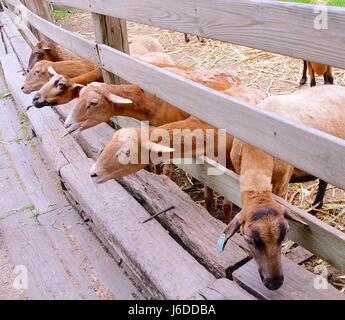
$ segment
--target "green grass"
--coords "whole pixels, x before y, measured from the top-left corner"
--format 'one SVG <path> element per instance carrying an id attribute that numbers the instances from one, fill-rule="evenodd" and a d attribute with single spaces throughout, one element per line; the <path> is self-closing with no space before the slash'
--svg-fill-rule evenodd
<path id="1" fill-rule="evenodd" d="M 329 0 L 325 2 L 326 5 L 331 6 L 345 7 L 345 0 Z M 319 2 L 315 0 L 280 0 L 278 1 L 287 2 L 303 3 L 306 4 L 316 4 Z"/>
<path id="2" fill-rule="evenodd" d="M 54 19 L 57 20 L 67 17 L 73 14 L 68 10 L 65 10 L 55 9 L 53 12 Z"/>
<path id="3" fill-rule="evenodd" d="M 345 0 L 329 0 L 327 3 L 327 5 L 332 6 L 345 7 Z"/>
<path id="4" fill-rule="evenodd" d="M 313 0 L 279 0 L 277 1 L 288 2 L 294 2 L 299 3 L 309 4 L 313 4 L 317 3 Z"/>

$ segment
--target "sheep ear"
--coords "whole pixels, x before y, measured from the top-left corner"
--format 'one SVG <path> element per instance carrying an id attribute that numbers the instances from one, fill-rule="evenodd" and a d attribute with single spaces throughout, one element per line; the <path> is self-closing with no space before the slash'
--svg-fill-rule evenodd
<path id="1" fill-rule="evenodd" d="M 113 103 L 120 104 L 132 104 L 133 102 L 133 101 L 121 97 L 111 93 L 107 94 L 107 99 Z"/>
<path id="2" fill-rule="evenodd" d="M 143 145 L 146 149 L 156 153 L 160 152 L 165 153 L 170 153 L 175 151 L 175 149 L 169 147 L 156 143 L 150 141 L 146 141 Z"/>
<path id="3" fill-rule="evenodd" d="M 287 210 L 285 210 L 284 215 L 285 218 L 292 221 L 299 223 L 305 226 L 308 226 L 308 224 L 302 220 L 299 216 L 294 213 L 290 211 L 290 212 Z"/>
<path id="4" fill-rule="evenodd" d="M 53 76 L 55 75 L 59 75 L 54 69 L 52 66 L 49 66 L 48 69 L 48 73 Z"/>
<path id="5" fill-rule="evenodd" d="M 221 235 L 218 241 L 218 249 L 220 252 L 224 251 L 226 245 L 228 241 L 240 228 L 244 222 L 241 213 L 238 213 L 232 221 L 226 226 Z"/>
<path id="6" fill-rule="evenodd" d="M 73 87 L 74 91 L 78 92 L 78 93 L 86 86 L 79 84 L 74 84 Z"/>
<path id="7" fill-rule="evenodd" d="M 51 48 L 47 47 L 42 49 L 46 52 L 51 52 L 52 51 Z"/>

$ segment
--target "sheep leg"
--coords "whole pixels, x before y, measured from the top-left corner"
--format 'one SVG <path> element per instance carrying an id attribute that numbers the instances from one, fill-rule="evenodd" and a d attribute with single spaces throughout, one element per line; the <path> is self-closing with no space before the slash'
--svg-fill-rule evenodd
<path id="1" fill-rule="evenodd" d="M 206 42 L 205 39 L 199 36 L 197 36 L 197 40 L 202 43 L 205 43 Z"/>
<path id="2" fill-rule="evenodd" d="M 158 175 L 162 174 L 162 169 L 161 164 L 157 164 L 159 165 L 154 165 L 154 173 Z"/>
<path id="3" fill-rule="evenodd" d="M 186 33 L 184 33 L 184 38 L 186 43 L 187 41 L 187 44 L 190 40 L 189 35 Z"/>
<path id="4" fill-rule="evenodd" d="M 233 205 L 228 199 L 224 198 L 223 203 L 223 210 L 225 219 L 225 223 L 228 224 L 230 223 L 233 217 L 232 213 L 232 209 Z"/>
<path id="5" fill-rule="evenodd" d="M 168 163 L 169 164 L 164 164 L 163 169 L 163 174 L 170 178 L 171 178 L 172 175 L 174 170 L 173 167 L 173 165 Z"/>
<path id="6" fill-rule="evenodd" d="M 300 85 L 302 85 L 306 84 L 307 80 L 307 62 L 305 61 L 303 61 L 303 70 L 302 77 L 300 81 Z"/>
<path id="7" fill-rule="evenodd" d="M 310 86 L 312 87 L 316 86 L 315 72 L 310 62 L 308 62 L 308 69 L 310 77 Z"/>
<path id="8" fill-rule="evenodd" d="M 317 210 L 318 209 L 322 208 L 323 204 L 323 202 L 325 194 L 327 187 L 328 183 L 322 180 L 319 180 L 319 184 L 317 194 L 314 203 L 311 205 L 316 206 Z"/>
<path id="9" fill-rule="evenodd" d="M 332 84 L 334 83 L 334 79 L 332 75 L 332 67 L 328 66 L 327 68 L 327 72 L 324 75 L 324 84 Z"/>
<path id="10" fill-rule="evenodd" d="M 214 198 L 213 190 L 206 186 L 205 185 L 204 192 L 205 207 L 207 211 L 210 211 L 212 207 Z"/>

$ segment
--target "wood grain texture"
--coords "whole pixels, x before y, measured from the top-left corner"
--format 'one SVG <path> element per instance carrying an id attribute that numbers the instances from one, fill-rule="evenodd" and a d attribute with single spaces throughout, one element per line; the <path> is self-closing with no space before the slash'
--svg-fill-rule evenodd
<path id="1" fill-rule="evenodd" d="M 173 205 L 174 209 L 158 217 L 158 221 L 182 243 L 185 249 L 189 251 L 194 257 L 217 277 L 225 277 L 231 274 L 232 271 L 247 260 L 248 256 L 246 252 L 241 248 L 247 247 L 241 236 L 237 235 L 229 241 L 225 252 L 219 253 L 216 246 L 220 233 L 224 229 L 225 224 L 211 216 L 204 208 L 197 204 L 173 182 L 168 178 L 164 176 L 158 176 L 142 170 L 136 174 L 122 178 L 120 182 L 148 211 L 152 215 L 161 211 Z M 105 124 L 103 124 L 88 130 L 83 131 L 77 139 L 83 149 L 90 158 L 97 159 L 104 147 L 111 139 L 114 133 L 114 129 Z M 56 107 L 57 111 L 64 119 L 68 114 L 71 108 L 70 105 Z"/>
<path id="2" fill-rule="evenodd" d="M 292 261 L 296 263 L 296 264 L 300 264 L 313 257 L 313 254 L 302 247 L 301 246 L 297 246 L 299 247 L 294 248 L 288 253 L 286 255 L 287 258 Z"/>
<path id="3" fill-rule="evenodd" d="M 257 147 L 297 167 L 341 188 L 345 188 L 345 182 L 342 177 L 345 171 L 345 162 L 341 160 L 345 158 L 345 144 L 344 140 L 294 122 L 277 115 L 247 104 L 218 92 L 146 63 L 108 47 L 101 45 L 99 49 L 102 67 L 113 72 L 131 82 L 136 84 L 153 94 L 195 116 L 219 128 L 225 129 L 230 133 L 244 141 Z"/>
<path id="4" fill-rule="evenodd" d="M 276 291 L 272 291 L 268 289 L 262 284 L 257 268 L 256 263 L 252 260 L 234 272 L 233 276 L 236 282 L 245 289 L 260 299 L 271 300 L 345 300 L 345 295 L 337 290 L 329 284 L 323 289 L 319 289 L 313 285 L 320 283 L 319 278 L 314 274 L 297 265 L 286 258 L 283 258 L 282 261 L 285 279 L 282 287 Z"/>
<path id="5" fill-rule="evenodd" d="M 64 184 L 74 199 L 79 205 L 101 234 L 130 268 L 142 286 L 150 293 L 150 297 L 172 299 L 186 299 L 192 296 L 202 288 L 213 282 L 216 278 L 202 266 L 176 242 L 158 222 L 154 221 L 142 225 L 143 220 L 150 217 L 149 213 L 126 191 L 118 183 L 114 181 L 98 186 L 92 182 L 89 173 L 92 164 L 87 158 L 73 138 L 69 136 L 56 150 L 56 143 L 59 136 L 58 129 L 63 127 L 56 113 L 51 109 L 45 108 L 41 109 L 29 109 L 28 116 L 33 125 L 38 139 L 43 142 L 46 137 L 52 140 L 45 144 L 40 144 L 46 153 L 55 160 L 58 153 L 65 162 L 53 168 L 59 173 Z M 5 68 L 5 77 L 11 79 L 11 71 L 20 68 L 19 63 L 12 63 L 16 58 L 13 54 L 2 57 L 2 64 Z M 18 91 L 18 82 L 13 81 L 12 91 Z M 23 98 L 17 100 L 25 106 Z M 57 152 L 52 154 L 50 150 Z"/>
<path id="6" fill-rule="evenodd" d="M 341 188 L 345 188 L 345 183 L 342 177 L 345 171 L 345 164 L 342 160 L 345 156 L 345 141 L 314 129 L 290 121 L 279 116 L 240 102 L 235 99 L 187 80 L 181 77 L 133 58 L 116 50 L 104 45 L 98 46 L 102 67 L 129 81 L 137 84 L 144 89 L 177 106 L 189 113 L 219 128 L 223 128 L 237 137 L 305 171 Z M 71 43 L 65 47 L 73 51 L 94 47 L 92 43 L 87 43 L 85 39 L 78 38 L 73 50 Z M 33 21 L 44 24 L 39 17 L 34 17 Z M 48 31 L 52 28 L 59 28 L 49 24 Z M 79 52 L 85 55 L 85 49 Z M 92 61 L 97 60 L 93 54 Z M 199 112 L 203 109 L 209 112 Z M 63 41 L 64 37 L 58 37 Z M 213 106 L 211 111 L 209 105 Z M 62 32 L 67 38 L 67 34 Z M 81 47 L 77 43 L 82 43 Z M 298 146 L 295 141 L 299 141 Z"/>
<path id="7" fill-rule="evenodd" d="M 335 66 L 341 68 L 345 68 L 345 63 L 342 57 L 345 49 L 344 33 L 345 25 L 345 9 L 332 7 L 327 8 L 328 25 L 326 29 L 319 30 L 318 25 L 319 7 L 301 4 L 276 2 L 265 0 L 216 0 L 211 2 L 207 0 L 196 0 L 192 1 L 178 0 L 167 0 L 163 2 L 159 0 L 124 1 L 120 0 L 91 0 L 87 2 L 64 0 L 56 0 L 57 3 L 77 7 L 81 9 L 153 26 L 198 35 L 202 37 L 220 40 L 236 44 L 260 49 L 298 58 L 314 61 Z"/>
<path id="8" fill-rule="evenodd" d="M 92 12 L 92 16 L 96 39 L 97 43 L 105 44 L 118 50 L 122 52 L 129 53 L 128 37 L 127 34 L 126 21 L 122 20 L 116 18 L 93 13 Z M 108 83 L 117 84 L 125 84 L 126 81 L 107 71 L 103 69 L 103 76 L 104 82 Z"/>
<path id="9" fill-rule="evenodd" d="M 23 0 L 24 5 L 30 10 L 42 18 L 48 21 L 53 22 L 52 9 L 51 11 L 50 3 L 46 1 L 38 0 Z M 37 38 L 41 40 L 49 40 L 45 35 L 45 34 L 40 32 L 40 29 L 34 28 L 31 25 L 30 27 Z"/>
<path id="10" fill-rule="evenodd" d="M 5 13 L 8 15 L 15 24 L 18 29 L 21 33 L 24 38 L 28 43 L 31 47 L 33 47 L 38 43 L 38 39 L 36 37 L 32 32 L 27 26 L 23 20 L 18 16 L 13 13 L 13 12 L 6 8 L 4 8 Z"/>
<path id="11" fill-rule="evenodd" d="M 246 248 L 246 244 L 240 235 L 236 235 L 228 242 L 227 247 L 229 245 L 223 253 L 219 253 L 216 244 L 225 224 L 211 216 L 203 207 L 197 204 L 173 182 L 167 177 L 162 175 L 158 176 L 143 170 L 136 174 L 128 176 L 119 181 L 152 215 L 173 206 L 175 208 L 155 218 L 168 230 L 173 234 L 194 257 L 217 277 L 224 277 L 228 276 L 240 265 L 248 259 L 248 254 L 241 248 Z"/>
<path id="12" fill-rule="evenodd" d="M 81 148 L 76 144 L 71 136 L 68 136 L 63 139 L 61 139 L 66 130 L 60 122 L 57 114 L 52 109 L 48 108 L 39 109 L 31 108 L 27 113 L 28 118 L 33 129 L 39 138 L 40 142 L 43 147 L 46 159 L 58 173 L 60 169 L 71 161 L 75 161 L 82 160 L 85 155 Z M 6 80 L 18 104 L 22 109 L 22 113 L 26 113 L 26 108 L 32 99 L 32 95 L 25 95 L 20 89 L 24 78 L 22 74 L 15 71 L 22 69 L 14 53 L 6 56 L 1 57 L 1 63 L 3 67 Z"/>
<path id="13" fill-rule="evenodd" d="M 28 55 L 31 51 L 30 47 L 16 27 L 12 20 L 8 15 L 6 12 L 6 14 L 2 13 L 1 18 L 2 23 L 4 26 L 4 30 L 6 35 L 10 42 L 13 49 L 21 63 L 24 69 L 28 65 L 30 54 Z M 7 12 L 11 12 L 8 9 Z"/>
<path id="14" fill-rule="evenodd" d="M 220 278 L 222 279 L 217 279 L 214 283 L 201 290 L 198 294 L 191 298 L 191 300 L 255 300 L 255 297 L 251 295 L 246 291 L 239 286 L 235 282 L 225 278 Z"/>
<path id="15" fill-rule="evenodd" d="M 0 103 L 0 140 L 7 142 L 0 145 L 0 192 L 7 197 L 0 197 L 1 210 L 0 215 L 0 241 L 7 247 L 12 268 L 17 265 L 25 265 L 28 269 L 29 285 L 26 293 L 28 299 L 126 299 L 143 298 L 139 292 L 125 275 L 124 269 L 117 264 L 105 250 L 86 224 L 68 202 L 62 192 L 60 183 L 56 176 L 51 172 L 43 162 L 36 147 L 38 143 L 37 138 L 28 139 L 21 129 L 22 125 L 19 120 L 21 117 L 10 97 Z M 33 218 L 33 209 L 38 213 L 38 217 Z M 32 205 L 32 209 L 21 209 L 28 205 Z M 12 213 L 14 209 L 20 210 L 16 213 Z"/>
<path id="16" fill-rule="evenodd" d="M 73 52 L 78 53 L 82 57 L 93 62 L 93 63 L 98 64 L 98 59 L 96 43 L 92 41 L 85 39 L 50 22 L 40 17 L 15 0 L 6 0 L 8 3 L 16 5 L 17 10 L 21 13 L 24 20 L 28 22 L 37 29 L 41 31 L 45 36 L 54 41 L 65 47 Z"/>
<path id="17" fill-rule="evenodd" d="M 312 215 L 301 210 L 278 197 L 274 196 L 275 200 L 299 216 L 310 225 L 306 227 L 294 222 L 289 221 L 290 227 L 289 238 L 311 252 L 327 261 L 340 270 L 345 270 L 345 234 L 340 231 L 321 221 Z M 205 158 L 204 164 L 194 165 L 179 164 L 178 167 L 191 174 L 212 189 L 230 200 L 239 207 L 241 207 L 241 196 L 239 182 L 239 176 L 233 172 L 224 168 L 211 159 Z M 104 125 L 97 135 L 99 138 L 93 139 L 91 133 L 83 132 L 87 137 L 80 142 L 85 152 L 91 157 L 96 157 L 112 137 L 114 131 L 108 126 Z M 118 117 L 118 125 L 125 127 L 133 126 L 134 127 L 138 126 L 138 121 L 132 118 Z M 212 170 L 214 174 L 218 171 L 218 175 L 209 175 L 208 170 Z M 93 132 L 98 132 L 97 127 Z"/>
<path id="18" fill-rule="evenodd" d="M 83 162 L 64 167 L 61 171 L 62 178 L 66 186 L 70 191 L 75 199 L 90 216 L 106 238 L 112 243 L 118 253 L 140 279 L 145 287 L 150 291 L 152 296 L 159 299 L 186 299 L 192 296 L 201 289 L 214 281 L 214 277 L 171 238 L 158 222 L 154 221 L 142 225 L 142 221 L 150 216 L 148 212 L 141 207 L 116 181 L 110 181 L 101 185 L 95 185 L 89 176 L 89 168 L 91 164 L 87 165 Z"/>

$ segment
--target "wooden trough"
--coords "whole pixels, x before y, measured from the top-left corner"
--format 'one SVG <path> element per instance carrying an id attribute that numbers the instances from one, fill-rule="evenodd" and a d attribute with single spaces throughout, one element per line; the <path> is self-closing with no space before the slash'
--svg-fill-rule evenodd
<path id="1" fill-rule="evenodd" d="M 211 216 L 204 208 L 195 203 L 169 179 L 143 171 L 117 181 L 110 181 L 102 185 L 94 185 L 89 177 L 90 166 L 114 134 L 114 129 L 107 125 L 103 124 L 83 132 L 77 140 L 68 135 L 63 141 L 59 139 L 65 132 L 62 122 L 66 117 L 73 104 L 58 106 L 54 110 L 49 108 L 25 110 L 31 103 L 32 97 L 22 93 L 20 89 L 24 76 L 24 72 L 30 52 L 30 47 L 7 14 L 1 13 L 0 17 L 3 42 L 0 47 L 1 63 L 8 84 L 17 104 L 27 115 L 33 130 L 40 142 L 40 149 L 49 166 L 54 170 L 64 187 L 66 196 L 82 215 L 90 220 L 91 227 L 119 263 L 123 263 L 142 288 L 146 297 L 160 299 L 345 299 L 343 295 L 330 285 L 321 291 L 313 286 L 314 275 L 284 257 L 283 262 L 285 277 L 284 287 L 275 292 L 267 291 L 261 282 L 255 265 L 248 255 L 243 239 L 238 235 L 232 238 L 224 253 L 218 253 L 216 243 L 224 224 Z M 172 204 L 174 209 L 144 224 L 142 222 L 149 217 L 171 206 Z M 28 38 L 34 39 L 30 33 Z"/>

